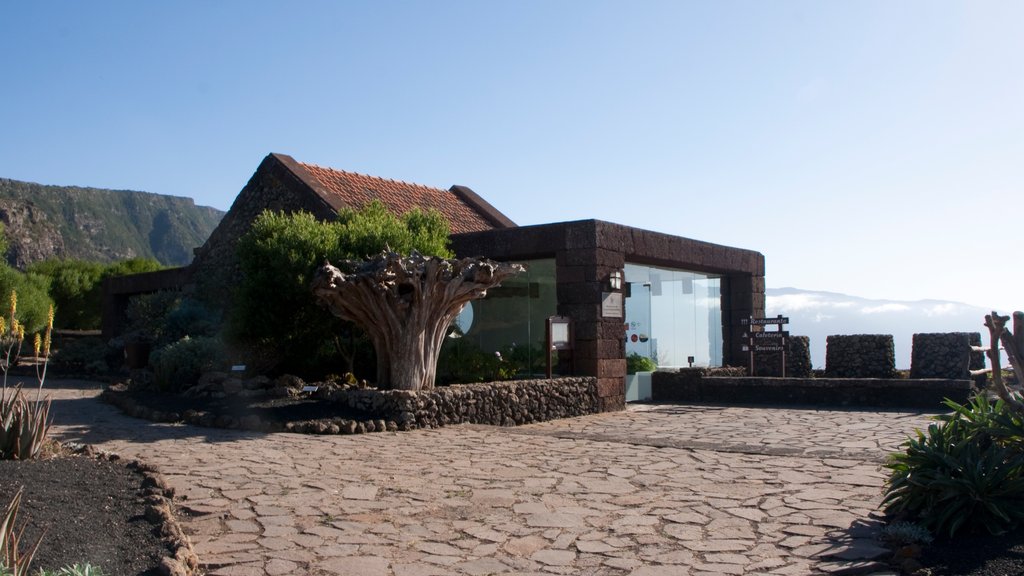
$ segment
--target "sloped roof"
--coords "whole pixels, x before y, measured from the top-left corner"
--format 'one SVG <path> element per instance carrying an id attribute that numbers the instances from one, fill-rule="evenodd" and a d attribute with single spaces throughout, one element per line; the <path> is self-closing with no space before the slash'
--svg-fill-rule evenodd
<path id="1" fill-rule="evenodd" d="M 296 161 L 284 155 L 274 154 L 335 210 L 346 207 L 358 209 L 375 199 L 379 200 L 396 214 L 402 214 L 414 208 L 438 210 L 448 221 L 452 233 L 476 232 L 500 228 L 515 227 L 514 223 L 469 189 L 457 185 L 447 190 L 344 171 Z"/>

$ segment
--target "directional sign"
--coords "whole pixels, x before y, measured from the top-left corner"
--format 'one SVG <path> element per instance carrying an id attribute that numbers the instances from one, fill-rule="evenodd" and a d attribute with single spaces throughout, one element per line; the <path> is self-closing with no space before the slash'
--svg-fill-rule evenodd
<path id="1" fill-rule="evenodd" d="M 741 320 L 741 324 L 746 325 L 780 325 L 789 324 L 789 318 L 780 315 L 775 318 L 750 318 Z"/>
<path id="2" fill-rule="evenodd" d="M 756 332 L 751 334 L 750 337 L 756 340 L 773 339 L 783 339 L 789 336 L 789 331 L 773 331 L 771 332 Z"/>

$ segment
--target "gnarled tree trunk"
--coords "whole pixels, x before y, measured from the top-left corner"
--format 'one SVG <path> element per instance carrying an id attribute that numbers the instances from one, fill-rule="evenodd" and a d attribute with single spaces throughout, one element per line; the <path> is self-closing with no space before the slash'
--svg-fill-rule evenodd
<path id="1" fill-rule="evenodd" d="M 359 324 L 369 335 L 377 353 L 377 386 L 384 388 L 417 390 L 433 388 L 438 357 L 448 327 L 468 301 L 485 297 L 487 289 L 500 285 L 501 281 L 524 270 L 522 265 L 496 262 L 481 258 L 446 259 L 423 256 L 415 252 L 407 257 L 387 250 L 367 261 L 347 261 L 339 268 L 327 263 L 318 270 L 311 288 L 318 301 L 338 317 Z"/>
<path id="2" fill-rule="evenodd" d="M 1008 389 L 1002 377 L 1002 369 L 1000 359 L 1000 345 L 1004 350 L 1018 382 L 1024 381 L 1024 313 L 1018 311 L 1013 314 L 1013 333 L 1006 325 L 1010 318 L 1009 316 L 1001 316 L 994 311 L 989 315 L 985 316 L 985 326 L 989 329 L 990 337 L 990 346 L 988 352 L 991 368 L 993 387 L 997 395 L 1019 414 L 1024 415 L 1024 402 L 1020 392 Z"/>

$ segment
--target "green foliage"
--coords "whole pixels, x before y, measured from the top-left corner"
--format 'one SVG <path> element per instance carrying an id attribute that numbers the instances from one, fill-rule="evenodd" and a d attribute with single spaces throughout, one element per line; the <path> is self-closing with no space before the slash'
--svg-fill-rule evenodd
<path id="1" fill-rule="evenodd" d="M 195 338 L 185 337 L 185 338 L 156 350 L 151 356 L 150 363 L 154 373 L 154 379 L 159 389 L 166 391 L 178 391 L 183 390 L 195 384 L 203 372 L 225 367 L 227 363 L 223 346 L 219 339 L 211 337 L 199 337 Z"/>
<path id="2" fill-rule="evenodd" d="M 44 213 L 46 218 L 32 221 L 18 220 L 9 224 L 12 253 L 22 253 L 24 239 L 37 243 L 38 239 L 61 240 L 70 258 L 108 263 L 121 255 L 134 254 L 157 260 L 167 265 L 186 265 L 192 260 L 192 248 L 203 244 L 223 216 L 223 211 L 197 205 L 188 198 L 129 191 L 117 191 L 78 187 L 48 186 L 0 178 L 0 197 L 10 206 L 19 207 L 31 204 L 34 211 Z M 87 221 L 89 226 L 80 226 Z"/>
<path id="3" fill-rule="evenodd" d="M 60 314 L 56 322 L 57 327 L 68 329 L 92 329 L 100 326 L 101 314 L 101 294 L 100 285 L 105 266 L 98 263 L 73 260 L 47 260 L 29 266 L 28 271 L 49 279 L 48 292 Z"/>
<path id="4" fill-rule="evenodd" d="M 48 283 L 45 277 L 30 273 L 23 273 L 4 265 L 0 265 L 0 295 L 8 296 L 12 291 L 17 291 L 18 299 L 18 317 L 28 333 L 37 332 L 43 329 L 47 323 L 49 308 L 53 304 L 47 293 Z M 7 303 L 5 298 L 2 303 Z"/>
<path id="5" fill-rule="evenodd" d="M 1024 422 L 1000 400 L 993 402 L 979 395 L 966 405 L 946 401 L 954 413 L 942 416 L 925 431 L 917 431 L 916 438 L 909 439 L 904 452 L 893 454 L 887 466 L 891 471 L 884 503 L 888 512 L 916 517 L 928 529 L 953 535 L 962 529 L 973 530 L 984 528 L 996 535 L 1018 526 L 1024 517 Z"/>
<path id="6" fill-rule="evenodd" d="M 920 524 L 902 521 L 898 521 L 887 525 L 882 530 L 882 538 L 888 542 L 892 543 L 898 546 L 910 544 L 928 544 L 932 542 L 933 538 L 930 532 Z"/>
<path id="7" fill-rule="evenodd" d="M 28 273 L 47 279 L 49 295 L 59 312 L 56 324 L 57 328 L 83 330 L 100 328 L 102 317 L 102 283 L 105 278 L 155 271 L 165 268 L 158 262 L 151 259 L 136 258 L 107 265 L 90 261 L 52 259 L 32 264 L 28 268 Z"/>
<path id="8" fill-rule="evenodd" d="M 180 340 L 185 337 L 212 336 L 220 330 L 220 315 L 198 302 L 186 297 L 181 292 L 166 291 L 134 296 L 130 299 L 126 308 L 127 325 L 124 337 L 126 341 L 140 341 L 152 343 L 157 348 Z"/>
<path id="9" fill-rule="evenodd" d="M 107 359 L 113 349 L 101 338 L 95 337 L 70 340 L 62 344 L 53 354 L 51 361 L 52 368 L 62 374 L 87 375 L 101 374 L 108 370 Z"/>
<path id="10" fill-rule="evenodd" d="M 15 526 L 22 496 L 22 489 L 19 489 L 10 503 L 0 520 L 0 576 L 28 576 L 32 560 L 41 542 L 41 538 L 26 552 L 22 552 L 20 542 L 23 531 L 17 530 Z"/>
<path id="11" fill-rule="evenodd" d="M 261 360 L 281 371 L 306 375 L 336 371 L 349 358 L 366 355 L 346 348 L 345 343 L 357 340 L 352 332 L 355 328 L 317 306 L 309 288 L 316 270 L 326 259 L 336 263 L 344 260 L 361 258 L 381 252 L 385 247 L 406 254 L 416 250 L 423 254 L 449 256 L 447 223 L 437 211 L 424 212 L 415 210 L 401 217 L 392 214 L 377 200 L 358 211 L 343 210 L 336 222 L 320 222 L 312 215 L 304 212 L 288 214 L 267 211 L 258 216 L 248 233 L 240 240 L 237 250 L 243 279 L 235 296 L 230 316 L 229 337 L 231 342 L 258 352 Z M 350 361 L 342 370 L 354 370 Z"/>
<path id="12" fill-rule="evenodd" d="M 634 374 L 638 372 L 654 372 L 657 368 L 656 363 L 651 359 L 634 352 L 627 356 L 627 374 Z"/>
<path id="13" fill-rule="evenodd" d="M 338 221 L 327 226 L 338 229 L 338 245 L 333 259 L 354 258 L 358 259 L 373 256 L 387 247 L 396 252 L 407 255 L 416 250 L 422 254 L 447 258 L 452 256 L 448 246 L 449 227 L 446 220 L 437 212 L 414 209 L 398 218 L 379 201 L 374 200 L 358 211 L 346 208 L 338 213 Z"/>
<path id="14" fill-rule="evenodd" d="M 436 382 L 440 385 L 463 383 L 488 382 L 511 379 L 515 376 L 519 368 L 514 364 L 504 361 L 500 354 L 490 353 L 483 351 L 474 343 L 464 338 L 446 341 L 439 356 L 436 371 Z"/>

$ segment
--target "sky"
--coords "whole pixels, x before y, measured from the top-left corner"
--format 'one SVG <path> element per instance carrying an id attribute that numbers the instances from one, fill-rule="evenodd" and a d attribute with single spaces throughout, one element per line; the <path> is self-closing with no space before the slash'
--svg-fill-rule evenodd
<path id="1" fill-rule="evenodd" d="M 438 187 L 467 185 L 520 225 L 594 218 L 762 252 L 766 257 L 766 284 L 897 300 L 942 299 L 1007 311 L 1024 308 L 1024 268 L 1020 264 L 1024 179 L 1024 2 L 624 1 L 254 1 L 0 2 L 0 177 L 50 184 L 137 190 L 195 198 L 196 203 L 226 210 L 268 152 L 286 153 L 303 162 Z"/>

